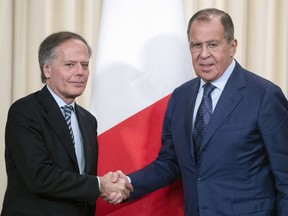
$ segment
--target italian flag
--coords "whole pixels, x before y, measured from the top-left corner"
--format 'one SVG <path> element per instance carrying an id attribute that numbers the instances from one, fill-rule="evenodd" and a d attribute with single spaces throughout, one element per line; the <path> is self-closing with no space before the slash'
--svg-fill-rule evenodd
<path id="1" fill-rule="evenodd" d="M 163 118 L 170 95 L 177 86 L 192 78 L 192 68 L 187 39 L 183 2 L 179 0 L 104 0 L 102 9 L 98 49 L 96 55 L 96 67 L 94 72 L 92 87 L 91 111 L 96 117 L 98 121 L 98 138 L 99 144 L 98 175 L 103 175 L 110 171 L 122 170 L 126 174 L 142 168 L 155 159 L 161 146 L 161 137 Z M 169 186 L 165 187 L 134 201 L 116 205 L 105 203 L 100 197 L 97 201 L 96 216 L 179 216 L 183 215 L 183 199 L 181 181 L 179 180 Z"/>

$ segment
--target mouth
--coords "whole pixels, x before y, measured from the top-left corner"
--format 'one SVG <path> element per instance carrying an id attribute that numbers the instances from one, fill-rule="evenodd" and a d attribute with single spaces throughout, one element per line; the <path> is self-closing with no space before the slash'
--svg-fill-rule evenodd
<path id="1" fill-rule="evenodd" d="M 81 81 L 72 81 L 69 83 L 75 86 L 84 86 L 86 83 L 87 82 Z"/>
<path id="2" fill-rule="evenodd" d="M 211 64 L 208 63 L 204 63 L 206 64 L 200 64 L 201 69 L 204 71 L 210 70 L 211 68 L 214 64 L 210 63 Z"/>

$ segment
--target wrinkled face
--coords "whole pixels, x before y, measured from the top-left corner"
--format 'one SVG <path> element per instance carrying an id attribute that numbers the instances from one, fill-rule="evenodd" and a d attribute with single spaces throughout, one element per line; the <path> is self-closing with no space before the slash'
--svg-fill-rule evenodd
<path id="1" fill-rule="evenodd" d="M 89 54 L 88 49 L 82 41 L 73 39 L 61 43 L 56 49 L 56 56 L 54 60 L 49 63 L 44 64 L 43 70 L 45 75 L 47 79 L 46 83 L 54 92 L 68 104 L 74 101 L 74 99 L 82 94 L 86 86 L 89 75 Z"/>
<path id="2" fill-rule="evenodd" d="M 237 40 L 235 39 L 228 43 L 224 36 L 224 29 L 219 18 L 214 16 L 210 22 L 205 21 L 201 21 L 195 20 L 192 24 L 189 33 L 189 43 L 193 66 L 196 74 L 198 76 L 207 82 L 211 82 L 217 79 L 222 76 L 224 72 L 233 60 L 234 55 L 236 51 L 237 44 Z"/>

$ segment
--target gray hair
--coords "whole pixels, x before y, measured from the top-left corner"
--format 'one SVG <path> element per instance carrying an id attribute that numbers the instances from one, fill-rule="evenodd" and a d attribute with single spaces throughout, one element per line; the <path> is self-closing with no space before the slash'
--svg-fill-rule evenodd
<path id="1" fill-rule="evenodd" d="M 224 29 L 224 36 L 227 42 L 231 42 L 234 38 L 234 27 L 233 22 L 229 14 L 221 10 L 214 8 L 208 8 L 199 11 L 193 15 L 189 21 L 187 31 L 188 39 L 189 37 L 189 32 L 192 24 L 194 20 L 200 21 L 204 21 L 208 22 L 211 21 L 212 17 L 215 16 L 219 17 L 222 25 Z"/>
<path id="2" fill-rule="evenodd" d="M 76 39 L 82 41 L 87 47 L 89 55 L 90 58 L 92 54 L 92 50 L 91 48 L 83 37 L 75 33 L 66 31 L 62 31 L 60 32 L 54 33 L 45 38 L 41 44 L 40 44 L 38 52 L 38 59 L 41 72 L 41 79 L 42 83 L 46 83 L 46 78 L 43 69 L 45 63 L 49 63 L 53 61 L 55 59 L 56 55 L 56 48 L 61 44 L 71 39 Z"/>

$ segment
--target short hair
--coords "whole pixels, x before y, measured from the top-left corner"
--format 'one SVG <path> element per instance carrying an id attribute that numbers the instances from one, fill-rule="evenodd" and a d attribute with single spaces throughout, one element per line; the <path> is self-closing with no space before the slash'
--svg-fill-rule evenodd
<path id="1" fill-rule="evenodd" d="M 92 54 L 92 49 L 83 37 L 75 33 L 67 31 L 62 31 L 60 32 L 54 33 L 46 37 L 40 45 L 39 47 L 38 54 L 38 59 L 41 72 L 41 79 L 42 83 L 46 83 L 47 78 L 45 76 L 43 69 L 44 64 L 48 62 L 50 62 L 54 60 L 56 56 L 56 48 L 61 44 L 71 39 L 74 39 L 82 41 L 87 47 L 89 55 L 90 58 Z"/>
<path id="2" fill-rule="evenodd" d="M 227 42 L 229 42 L 233 40 L 234 38 L 234 25 L 232 20 L 229 14 L 221 10 L 214 8 L 205 8 L 207 9 L 203 9 L 194 14 L 189 21 L 187 31 L 188 39 L 189 37 L 189 32 L 192 24 L 195 20 L 199 21 L 203 21 L 210 22 L 214 15 L 215 16 L 219 17 L 222 25 L 224 29 L 224 36 Z"/>

